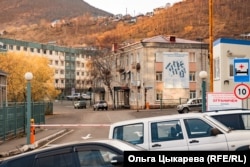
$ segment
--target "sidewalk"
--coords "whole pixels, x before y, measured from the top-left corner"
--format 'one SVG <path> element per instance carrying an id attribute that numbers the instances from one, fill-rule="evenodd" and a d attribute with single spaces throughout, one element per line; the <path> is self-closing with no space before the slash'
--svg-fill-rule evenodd
<path id="1" fill-rule="evenodd" d="M 66 130 L 62 130 L 54 129 L 50 130 L 46 129 L 40 129 L 42 130 L 38 130 L 35 136 L 35 143 L 29 145 L 25 144 L 27 143 L 27 139 L 26 136 L 9 140 L 10 141 L 5 141 L 2 143 L 0 143 L 0 158 L 10 156 L 24 152 L 40 147 L 43 143 L 52 139 L 66 132 Z"/>

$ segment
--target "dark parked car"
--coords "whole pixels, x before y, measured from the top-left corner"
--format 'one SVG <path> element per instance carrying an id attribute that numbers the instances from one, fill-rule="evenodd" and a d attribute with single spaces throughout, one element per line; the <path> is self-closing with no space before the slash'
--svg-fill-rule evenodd
<path id="1" fill-rule="evenodd" d="M 191 111 L 197 111 L 201 112 L 202 110 L 202 99 L 200 98 L 196 98 L 192 99 L 188 100 L 188 101 L 186 104 L 182 104 L 177 106 L 177 111 L 180 113 L 187 113 Z"/>
<path id="2" fill-rule="evenodd" d="M 81 109 L 86 108 L 86 102 L 84 101 L 75 101 L 74 104 L 74 108 L 77 109 Z"/>
<path id="3" fill-rule="evenodd" d="M 108 109 L 108 105 L 106 101 L 102 100 L 97 102 L 93 105 L 93 110 L 100 110 L 98 109 L 105 110 L 103 109 L 107 110 Z"/>
<path id="4" fill-rule="evenodd" d="M 0 161 L 0 167 L 21 167 L 19 166 L 26 167 L 97 167 L 101 166 L 110 167 L 119 165 L 123 167 L 123 159 L 124 151 L 144 151 L 141 147 L 136 146 L 129 143 L 118 140 L 102 139 L 104 140 L 90 140 L 86 141 L 76 142 L 52 146 L 21 154 L 1 160 Z"/>

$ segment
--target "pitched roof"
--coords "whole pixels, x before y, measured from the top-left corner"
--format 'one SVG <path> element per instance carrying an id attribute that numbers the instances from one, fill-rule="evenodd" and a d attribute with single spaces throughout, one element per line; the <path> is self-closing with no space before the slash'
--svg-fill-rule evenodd
<path id="1" fill-rule="evenodd" d="M 7 76 L 7 73 L 3 71 L 0 69 L 0 75 L 3 76 Z"/>
<path id="2" fill-rule="evenodd" d="M 198 41 L 189 40 L 185 39 L 177 38 L 174 36 L 169 36 L 157 35 L 159 36 L 155 36 L 150 38 L 146 38 L 140 41 L 143 42 L 148 42 L 152 43 L 150 42 L 161 43 L 190 43 L 199 44 L 202 42 Z M 175 41 L 174 42 L 169 39 L 173 37 L 174 39 L 175 37 Z"/>

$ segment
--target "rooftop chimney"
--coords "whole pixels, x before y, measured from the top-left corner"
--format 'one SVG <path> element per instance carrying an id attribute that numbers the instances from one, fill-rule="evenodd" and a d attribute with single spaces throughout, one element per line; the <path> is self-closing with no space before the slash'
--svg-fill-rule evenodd
<path id="1" fill-rule="evenodd" d="M 112 52 L 115 52 L 116 53 L 118 48 L 118 44 L 117 43 L 113 43 L 112 46 Z"/>
<path id="2" fill-rule="evenodd" d="M 170 42 L 176 42 L 176 37 L 174 36 L 170 36 Z"/>

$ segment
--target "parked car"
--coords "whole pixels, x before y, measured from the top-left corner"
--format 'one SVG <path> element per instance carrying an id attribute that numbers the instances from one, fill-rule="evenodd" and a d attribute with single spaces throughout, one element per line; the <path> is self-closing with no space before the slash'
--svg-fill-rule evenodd
<path id="1" fill-rule="evenodd" d="M 250 130 L 250 110 L 238 109 L 227 109 L 223 110 L 212 111 L 204 112 L 208 115 L 209 115 L 222 123 L 233 130 Z"/>
<path id="2" fill-rule="evenodd" d="M 66 96 L 66 99 L 69 100 L 80 100 L 81 98 L 81 94 L 79 93 L 74 93 L 74 94 Z"/>
<path id="3" fill-rule="evenodd" d="M 97 102 L 93 105 L 93 109 L 94 111 L 97 110 L 101 109 L 104 110 L 104 109 L 107 110 L 108 109 L 108 105 L 106 101 L 105 100 L 101 100 Z"/>
<path id="4" fill-rule="evenodd" d="M 87 94 L 84 94 L 84 92 L 81 96 L 82 99 L 89 100 L 91 99 L 91 96 Z"/>
<path id="5" fill-rule="evenodd" d="M 75 101 L 74 104 L 74 108 L 77 109 L 81 109 L 85 108 L 86 110 L 86 102 L 84 101 Z"/>
<path id="6" fill-rule="evenodd" d="M 229 151 L 250 150 L 250 131 L 242 130 L 232 130 L 208 115 L 204 113 L 190 113 L 186 114 L 180 114 L 164 116 L 151 117 L 124 121 L 111 124 L 109 132 L 109 139 L 118 139 L 123 140 L 142 147 L 146 149 L 151 151 L 164 150 L 174 150 L 189 151 L 193 150 L 212 151 Z"/>
<path id="7" fill-rule="evenodd" d="M 202 99 L 200 98 L 196 98 L 188 100 L 186 104 L 181 104 L 177 106 L 177 111 L 180 113 L 187 113 L 191 111 L 197 111 L 201 112 L 202 110 Z"/>
<path id="8" fill-rule="evenodd" d="M 51 146 L 33 151 L 24 153 L 11 157 L 0 160 L 0 167 L 21 167 L 19 166 L 28 167 L 72 167 L 109 166 L 113 166 L 119 165 L 123 166 L 123 159 L 124 151 L 143 151 L 144 149 L 133 145 L 123 141 L 115 140 L 102 139 L 100 140 L 91 140 L 78 142 L 74 142 L 70 143 Z"/>

